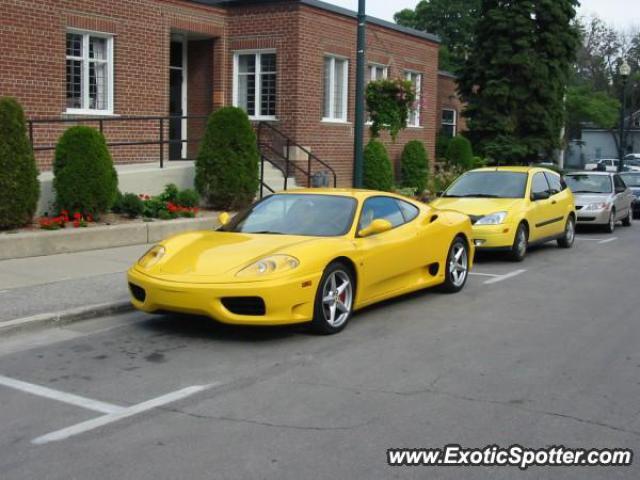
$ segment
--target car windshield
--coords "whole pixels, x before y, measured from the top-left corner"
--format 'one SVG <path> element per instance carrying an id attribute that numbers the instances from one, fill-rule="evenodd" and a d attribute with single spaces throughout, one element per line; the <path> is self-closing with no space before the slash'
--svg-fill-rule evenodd
<path id="1" fill-rule="evenodd" d="M 609 175 L 577 174 L 574 174 L 565 176 L 565 183 L 569 186 L 573 193 L 612 193 L 612 187 L 611 180 Z"/>
<path id="2" fill-rule="evenodd" d="M 621 176 L 623 180 L 628 187 L 640 187 L 640 174 L 636 174 L 623 173 Z"/>
<path id="3" fill-rule="evenodd" d="M 355 199 L 343 196 L 333 195 L 307 194 L 275 194 L 257 202 L 244 211 L 235 216 L 229 223 L 219 229 L 223 231 L 262 234 L 278 234 L 326 237 L 343 235 L 348 232 L 352 224 L 357 203 Z"/>
<path id="4" fill-rule="evenodd" d="M 640 166 L 640 159 L 632 158 L 628 159 L 625 159 L 625 162 L 624 162 L 626 165 L 637 166 L 635 167 Z"/>
<path id="5" fill-rule="evenodd" d="M 527 175 L 526 173 L 503 171 L 476 171 L 474 172 L 468 172 L 459 177 L 449 189 L 444 193 L 443 197 L 468 197 L 491 198 L 523 198 L 525 194 Z"/>

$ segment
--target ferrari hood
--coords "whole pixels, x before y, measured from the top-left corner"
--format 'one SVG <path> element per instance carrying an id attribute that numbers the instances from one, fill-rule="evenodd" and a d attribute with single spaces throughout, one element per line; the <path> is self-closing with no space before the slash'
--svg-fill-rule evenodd
<path id="1" fill-rule="evenodd" d="M 430 205 L 439 209 L 444 209 L 453 210 L 467 215 L 482 216 L 501 211 L 508 211 L 523 200 L 522 199 L 506 198 L 475 198 L 469 197 L 465 198 L 445 197 L 440 197 L 432 202 Z"/>
<path id="2" fill-rule="evenodd" d="M 155 266 L 144 272 L 153 276 L 159 276 L 179 281 L 187 277 L 192 279 L 197 278 L 212 280 L 239 269 L 263 257 L 276 252 L 287 253 L 287 249 L 296 245 L 316 240 L 310 237 L 268 234 L 248 234 L 228 232 L 206 231 L 179 235 L 162 242 L 166 250 L 165 257 Z"/>

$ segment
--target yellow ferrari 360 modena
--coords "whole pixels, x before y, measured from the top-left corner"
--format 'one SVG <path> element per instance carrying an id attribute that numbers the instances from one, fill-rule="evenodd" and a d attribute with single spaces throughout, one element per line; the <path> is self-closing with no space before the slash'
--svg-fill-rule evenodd
<path id="1" fill-rule="evenodd" d="M 315 331 L 326 334 L 337 332 L 344 328 L 354 310 L 402 294 L 438 285 L 446 292 L 456 292 L 464 288 L 474 255 L 471 224 L 467 216 L 456 212 L 442 211 L 401 196 L 381 192 L 345 189 L 306 189 L 274 194 L 257 202 L 231 219 L 225 213 L 220 216 L 222 226 L 217 230 L 184 233 L 167 239 L 150 249 L 127 273 L 133 306 L 147 312 L 167 311 L 206 315 L 225 323 L 255 325 L 277 325 L 310 322 Z"/>
<path id="2" fill-rule="evenodd" d="M 526 254 L 528 245 L 556 240 L 559 247 L 570 248 L 574 243 L 576 216 L 573 195 L 559 174 L 549 169 L 533 167 L 496 167 L 472 170 L 462 175 L 437 199 L 431 202 L 431 206 L 443 209 L 449 209 L 469 215 L 473 224 L 473 240 L 477 250 L 502 250 L 507 252 L 513 261 L 522 261 Z"/>

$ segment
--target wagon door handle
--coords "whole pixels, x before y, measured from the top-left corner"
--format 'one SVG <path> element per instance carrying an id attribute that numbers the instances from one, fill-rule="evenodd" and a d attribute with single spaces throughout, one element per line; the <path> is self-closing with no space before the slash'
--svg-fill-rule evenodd
<path id="1" fill-rule="evenodd" d="M 552 202 L 550 202 L 554 205 L 558 202 L 556 200 L 552 200 Z"/>

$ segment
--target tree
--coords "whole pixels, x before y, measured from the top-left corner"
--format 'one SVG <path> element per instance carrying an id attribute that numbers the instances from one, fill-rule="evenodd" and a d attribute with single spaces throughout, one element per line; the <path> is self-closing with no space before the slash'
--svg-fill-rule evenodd
<path id="1" fill-rule="evenodd" d="M 445 70 L 456 71 L 462 66 L 465 58 L 471 50 L 474 40 L 474 30 L 480 8 L 481 0 L 421 0 L 414 10 L 408 9 L 401 10 L 394 15 L 394 19 L 398 24 L 439 35 L 442 41 L 440 52 L 440 68 Z"/>
<path id="2" fill-rule="evenodd" d="M 387 151 L 383 143 L 378 140 L 372 139 L 366 146 L 364 152 L 363 180 L 365 188 L 374 190 L 389 191 L 393 188 L 393 171 Z"/>
<path id="3" fill-rule="evenodd" d="M 23 109 L 15 99 L 3 96 L 0 100 L 0 230 L 19 227 L 29 223 L 35 212 L 40 192 L 40 185 L 38 179 L 38 173 L 32 149 L 27 134 Z"/>
<path id="4" fill-rule="evenodd" d="M 587 123 L 591 124 L 596 127 L 610 130 L 615 128 L 619 118 L 620 102 L 603 92 L 595 92 L 588 86 L 584 86 L 576 87 L 568 87 L 566 99 L 567 121 L 567 134 L 569 139 L 579 138 L 582 124 Z"/>
<path id="5" fill-rule="evenodd" d="M 476 27 L 474 47 L 461 72 L 458 88 L 467 104 L 464 114 L 468 120 L 468 135 L 478 153 L 499 163 L 533 163 L 543 156 L 549 156 L 561 143 L 561 130 L 564 123 L 564 99 L 566 87 L 578 44 L 578 33 L 572 22 L 575 16 L 577 0 L 524 0 L 516 2 L 506 2 L 499 0 L 482 0 L 480 17 Z"/>
<path id="6" fill-rule="evenodd" d="M 414 189 L 419 196 L 426 188 L 428 172 L 428 156 L 423 143 L 418 140 L 412 140 L 405 145 L 401 157 L 401 170 L 402 186 Z"/>
<path id="7" fill-rule="evenodd" d="M 118 178 L 104 136 L 97 129 L 86 126 L 74 126 L 65 131 L 56 145 L 53 169 L 54 176 L 53 185 L 56 195 L 55 203 L 58 209 L 94 215 L 106 212 L 115 202 L 117 195 Z"/>
<path id="8" fill-rule="evenodd" d="M 259 163 L 259 154 L 254 131 L 247 115 L 243 110 L 235 107 L 224 107 L 211 114 L 208 121 L 205 134 L 196 161 L 196 169 L 195 184 L 198 191 L 210 206 L 224 210 L 241 208 L 253 201 L 259 185 L 258 169 Z"/>

